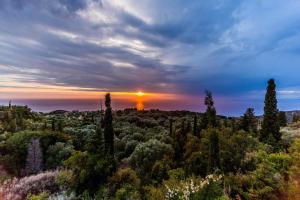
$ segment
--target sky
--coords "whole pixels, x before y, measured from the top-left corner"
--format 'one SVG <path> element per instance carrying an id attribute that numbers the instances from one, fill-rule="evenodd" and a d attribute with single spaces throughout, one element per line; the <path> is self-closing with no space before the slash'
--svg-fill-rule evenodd
<path id="1" fill-rule="evenodd" d="M 107 92 L 111 92 L 116 106 L 131 106 L 137 91 L 145 92 L 145 108 L 180 109 L 204 111 L 203 96 L 206 89 L 213 92 L 218 114 L 240 115 L 249 107 L 254 107 L 257 114 L 262 113 L 264 96 L 267 80 L 271 78 L 276 79 L 279 109 L 284 110 L 299 109 L 300 97 L 300 1 L 295 0 L 167 0 L 7 0 L 0 0 L 0 102 L 4 103 L 11 99 L 17 103 L 25 103 L 31 105 L 37 110 L 43 110 L 43 105 L 51 104 L 51 109 L 60 108 L 67 105 L 70 110 L 78 106 L 100 98 Z M 69 99 L 80 99 L 83 103 L 65 103 Z M 93 105 L 81 108 L 91 109 L 96 107 L 95 100 Z"/>

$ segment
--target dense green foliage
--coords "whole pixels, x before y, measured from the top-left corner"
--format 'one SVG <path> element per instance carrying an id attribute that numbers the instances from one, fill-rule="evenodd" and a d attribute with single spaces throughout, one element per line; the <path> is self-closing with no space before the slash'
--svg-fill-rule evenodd
<path id="1" fill-rule="evenodd" d="M 103 111 L 73 112 L 58 111 L 47 113 L 33 113 L 26 107 L 14 106 L 2 107 L 0 113 L 2 113 L 0 135 L 0 168 L 7 173 L 0 173 L 0 180 L 13 176 L 21 178 L 25 175 L 28 156 L 35 155 L 32 141 L 39 141 L 42 157 L 41 170 L 59 170 L 55 183 L 51 182 L 55 187 L 55 194 L 51 194 L 52 190 L 43 191 L 31 189 L 29 185 L 26 191 L 38 191 L 32 194 L 27 194 L 28 199 L 46 199 L 54 196 L 67 197 L 74 199 L 197 199 L 282 199 L 288 196 L 287 192 L 295 190 L 291 185 L 289 180 L 298 178 L 295 174 L 299 173 L 300 142 L 292 137 L 282 137 L 278 127 L 287 125 L 285 116 L 277 110 L 277 104 L 274 80 L 269 80 L 265 102 L 265 111 L 261 129 L 259 125 L 259 118 L 255 116 L 254 109 L 248 108 L 242 117 L 226 117 L 217 115 L 211 91 L 206 93 L 205 102 L 206 109 L 205 113 L 198 113 L 186 111 L 171 111 L 126 109 L 113 112 L 111 105 L 111 99 L 109 93 L 105 97 L 105 103 L 106 109 L 103 117 Z M 29 176 L 31 182 L 36 180 Z M 59 184 L 60 191 L 56 190 Z M 44 175 L 43 180 L 48 178 Z"/>

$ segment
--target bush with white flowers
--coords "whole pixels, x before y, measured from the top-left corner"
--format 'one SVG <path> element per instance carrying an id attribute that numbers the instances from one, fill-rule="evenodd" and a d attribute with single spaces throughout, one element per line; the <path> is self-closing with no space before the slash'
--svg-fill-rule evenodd
<path id="1" fill-rule="evenodd" d="M 177 182 L 165 182 L 165 189 L 166 187 L 165 198 L 167 200 L 188 200 L 192 199 L 192 196 L 200 192 L 207 186 L 208 186 L 213 183 L 220 182 L 222 178 L 222 175 L 215 175 L 211 174 L 202 179 L 200 178 L 192 178 L 185 180 L 180 181 L 176 183 Z"/>

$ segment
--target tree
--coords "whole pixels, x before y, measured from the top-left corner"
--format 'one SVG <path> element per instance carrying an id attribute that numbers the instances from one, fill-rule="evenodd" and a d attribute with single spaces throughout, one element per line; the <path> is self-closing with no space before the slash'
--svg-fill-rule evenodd
<path id="1" fill-rule="evenodd" d="M 173 134 L 173 121 L 174 121 L 171 117 L 169 120 L 169 127 L 170 131 L 169 129 L 169 134 L 172 138 Z"/>
<path id="2" fill-rule="evenodd" d="M 254 109 L 252 108 L 248 108 L 244 114 L 241 121 L 240 128 L 245 131 L 247 132 L 250 131 L 256 133 L 257 131 L 257 121 L 254 113 Z"/>
<path id="3" fill-rule="evenodd" d="M 124 190 L 122 197 L 123 195 L 124 197 L 124 193 L 130 196 L 134 194 L 138 194 L 138 192 L 140 185 L 140 180 L 137 175 L 135 171 L 130 168 L 120 168 L 109 180 L 110 195 L 114 197 L 116 193 L 120 193 L 120 191 Z"/>
<path id="4" fill-rule="evenodd" d="M 182 119 L 181 125 L 180 129 L 176 130 L 174 135 L 173 138 L 173 147 L 175 152 L 174 157 L 175 163 L 178 167 L 179 166 L 182 164 L 184 151 L 184 147 L 187 140 L 187 133 L 186 123 L 185 119 Z"/>
<path id="5" fill-rule="evenodd" d="M 44 121 L 43 130 L 47 130 L 47 120 Z"/>
<path id="6" fill-rule="evenodd" d="M 283 127 L 287 126 L 287 119 L 286 115 L 284 111 L 280 111 L 278 115 L 278 118 L 280 126 Z"/>
<path id="7" fill-rule="evenodd" d="M 219 140 L 219 136 L 216 130 L 215 129 L 211 129 L 209 134 L 209 151 L 208 168 L 208 173 L 213 173 L 215 170 L 220 168 L 220 157 Z"/>
<path id="8" fill-rule="evenodd" d="M 197 125 L 198 121 L 196 113 L 194 117 L 193 128 L 193 134 L 196 136 L 198 133 L 198 123 Z"/>
<path id="9" fill-rule="evenodd" d="M 24 131 L 20 131 L 13 134 L 6 140 L 5 144 L 1 144 L 0 149 L 0 161 L 3 166 L 11 173 L 18 176 L 23 175 L 23 172 L 27 172 L 23 169 L 26 169 L 26 164 L 30 157 L 29 149 L 37 149 L 31 147 L 32 139 L 35 138 L 39 138 L 40 146 L 43 153 L 46 153 L 47 148 L 51 145 L 55 144 L 57 142 L 65 142 L 69 138 L 65 134 L 61 133 L 54 133 L 51 131 L 31 131 L 28 130 Z M 44 156 L 46 154 L 43 154 L 43 158 Z M 34 145 L 37 147 L 38 145 Z"/>
<path id="10" fill-rule="evenodd" d="M 9 128 L 10 132 L 16 132 L 17 128 L 16 118 L 15 117 L 11 119 L 9 123 Z"/>
<path id="11" fill-rule="evenodd" d="M 152 184 L 157 185 L 162 183 L 164 181 L 162 180 L 167 180 L 169 178 L 168 173 L 168 172 L 170 169 L 170 162 L 166 161 L 168 160 L 163 160 L 161 161 L 156 161 L 152 168 L 151 173 Z"/>
<path id="12" fill-rule="evenodd" d="M 45 169 L 55 169 L 62 166 L 63 165 L 63 161 L 70 157 L 74 151 L 74 147 L 72 145 L 61 142 L 58 142 L 53 145 L 50 145 L 47 150 L 46 155 Z"/>
<path id="13" fill-rule="evenodd" d="M 108 152 L 113 158 L 114 154 L 114 135 L 112 123 L 113 119 L 112 114 L 111 102 L 110 93 L 107 93 L 105 96 L 105 105 L 106 107 L 104 119 L 104 130 L 105 148 L 106 152 Z"/>
<path id="14" fill-rule="evenodd" d="M 292 120 L 293 123 L 298 122 L 300 120 L 300 116 L 296 114 L 294 114 Z"/>
<path id="15" fill-rule="evenodd" d="M 218 126 L 217 125 L 217 121 L 216 110 L 214 106 L 214 102 L 213 100 L 212 93 L 209 91 L 205 91 L 206 95 L 205 100 L 205 102 L 204 102 L 207 108 L 206 109 L 206 113 L 205 111 L 204 116 L 202 120 L 203 128 L 214 127 Z"/>
<path id="16" fill-rule="evenodd" d="M 40 145 L 40 139 L 38 138 L 35 138 L 31 139 L 31 142 L 28 147 L 28 150 L 26 162 L 26 173 L 29 174 L 35 174 L 41 171 L 42 169 L 43 158 L 42 151 Z"/>
<path id="17" fill-rule="evenodd" d="M 91 195 L 94 195 L 99 189 L 101 185 L 105 184 L 109 175 L 111 175 L 112 167 L 110 160 L 104 155 L 96 154 L 92 154 L 87 152 L 75 151 L 64 163 L 67 168 L 71 170 L 71 179 L 67 180 L 67 185 L 78 195 L 82 194 L 86 192 Z"/>
<path id="18" fill-rule="evenodd" d="M 220 160 L 222 171 L 223 173 L 234 172 L 234 173 L 239 172 L 244 173 L 242 172 L 251 171 L 255 169 L 255 159 L 246 156 L 251 152 L 255 152 L 259 147 L 259 143 L 256 138 L 250 135 L 245 133 L 244 131 L 240 131 L 232 133 L 229 129 L 224 129 L 220 131 L 223 133 L 219 135 L 220 151 Z"/>
<path id="19" fill-rule="evenodd" d="M 191 175 L 191 174 L 205 176 L 207 171 L 207 152 L 201 150 L 201 139 L 196 136 L 192 134 L 188 134 L 187 141 L 185 145 L 184 160 L 184 168 L 186 172 L 186 174 Z"/>
<path id="20" fill-rule="evenodd" d="M 104 148 L 103 134 L 101 126 L 101 122 L 102 121 L 98 122 L 95 133 L 93 133 L 89 142 L 87 148 L 89 152 L 95 154 L 95 153 L 102 154 L 105 149 Z"/>
<path id="21" fill-rule="evenodd" d="M 278 142 L 281 138 L 279 121 L 278 120 L 278 111 L 277 107 L 276 90 L 276 85 L 274 79 L 270 79 L 268 82 L 267 90 L 264 103 L 265 103 L 264 109 L 264 113 L 261 132 L 260 139 L 262 141 L 266 143 L 273 144 Z"/>
<path id="22" fill-rule="evenodd" d="M 86 193 L 90 195 L 94 195 L 107 181 L 107 177 L 111 176 L 115 169 L 113 145 L 114 145 L 113 140 L 114 138 L 112 126 L 112 113 L 110 105 L 110 97 L 108 93 L 106 96 L 106 108 L 104 122 L 105 122 L 104 133 L 104 140 L 103 142 L 101 118 L 96 125 L 96 131 L 92 135 L 86 146 L 87 151 L 83 152 L 78 151 L 74 153 L 70 158 L 65 161 L 65 165 L 71 170 L 73 175 L 71 180 L 69 184 L 72 189 L 78 194 L 82 194 Z M 76 175 L 80 174 L 81 176 Z"/>
<path id="23" fill-rule="evenodd" d="M 236 132 L 237 128 L 236 120 L 237 119 L 233 118 L 232 117 L 230 125 L 231 131 L 232 132 Z"/>
<path id="24" fill-rule="evenodd" d="M 51 130 L 54 131 L 56 130 L 55 121 L 54 117 L 51 121 Z"/>
<path id="25" fill-rule="evenodd" d="M 102 102 L 102 98 L 100 101 L 100 120 L 101 128 L 104 128 L 104 116 L 103 118 L 104 114 Z"/>
<path id="26" fill-rule="evenodd" d="M 63 130 L 63 121 L 64 120 L 60 119 L 58 121 L 58 131 L 62 132 Z"/>

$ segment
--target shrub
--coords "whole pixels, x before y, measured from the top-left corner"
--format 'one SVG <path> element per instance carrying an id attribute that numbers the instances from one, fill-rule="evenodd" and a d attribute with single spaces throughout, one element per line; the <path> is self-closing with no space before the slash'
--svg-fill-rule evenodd
<path id="1" fill-rule="evenodd" d="M 166 156 L 167 157 L 172 157 L 173 153 L 173 150 L 171 146 L 167 144 L 161 142 L 157 140 L 154 139 L 138 145 L 135 149 L 130 158 L 130 163 L 133 168 L 137 170 L 138 174 L 144 179 L 142 180 L 147 180 L 147 176 L 151 170 L 153 166 L 156 161 L 161 160 Z"/>
<path id="2" fill-rule="evenodd" d="M 145 193 L 145 198 L 148 200 L 153 200 L 164 199 L 165 195 L 164 194 L 164 190 L 163 192 L 162 188 L 158 187 L 154 187 L 153 185 L 149 185 L 149 186 L 144 187 Z"/>
<path id="3" fill-rule="evenodd" d="M 35 195 L 30 194 L 27 198 L 27 200 L 48 200 L 49 196 L 49 194 L 45 192 L 42 192 L 42 193 Z"/>
<path id="4" fill-rule="evenodd" d="M 128 191 L 136 191 L 139 189 L 140 185 L 140 180 L 137 175 L 135 171 L 129 168 L 123 168 L 125 169 L 120 169 L 111 177 L 109 181 L 109 185 L 111 190 L 112 195 L 114 196 L 115 192 L 119 190 L 120 189 Z"/>
<path id="5" fill-rule="evenodd" d="M 130 187 L 126 186 L 123 187 L 118 190 L 117 191 L 115 196 L 115 200 L 127 200 L 132 199 L 137 200 L 141 199 L 139 194 L 138 191 L 137 191 Z"/>
<path id="6" fill-rule="evenodd" d="M 24 177 L 20 179 L 15 178 L 10 180 L 5 181 L 0 187 L 0 197 L 2 193 L 4 199 L 2 200 L 22 200 L 26 198 L 29 194 L 38 194 L 42 192 L 45 192 L 54 193 L 59 191 L 59 187 L 57 183 L 56 182 L 56 178 L 58 174 L 58 171 L 47 171 L 49 172 L 45 172 L 35 175 Z"/>
<path id="7" fill-rule="evenodd" d="M 152 168 L 151 173 L 151 177 L 153 184 L 159 184 L 164 180 L 168 179 L 168 172 L 170 169 L 170 167 L 168 161 L 164 160 L 162 161 L 156 161 Z"/>
<path id="8" fill-rule="evenodd" d="M 48 148 L 46 157 L 47 157 L 45 166 L 47 170 L 48 169 L 54 169 L 63 165 L 63 161 L 70 157 L 71 155 L 74 151 L 74 149 L 72 145 L 63 143 L 62 142 L 58 142 L 53 145 L 50 145 Z"/>
<path id="9" fill-rule="evenodd" d="M 205 179 L 200 178 L 196 178 L 194 177 L 184 180 L 180 181 L 173 179 L 164 182 L 165 192 L 165 199 L 168 200 L 175 200 L 179 199 L 186 200 L 194 200 L 217 199 L 223 195 L 222 191 L 221 182 L 222 176 L 220 175 L 209 175 L 204 178 Z"/>

